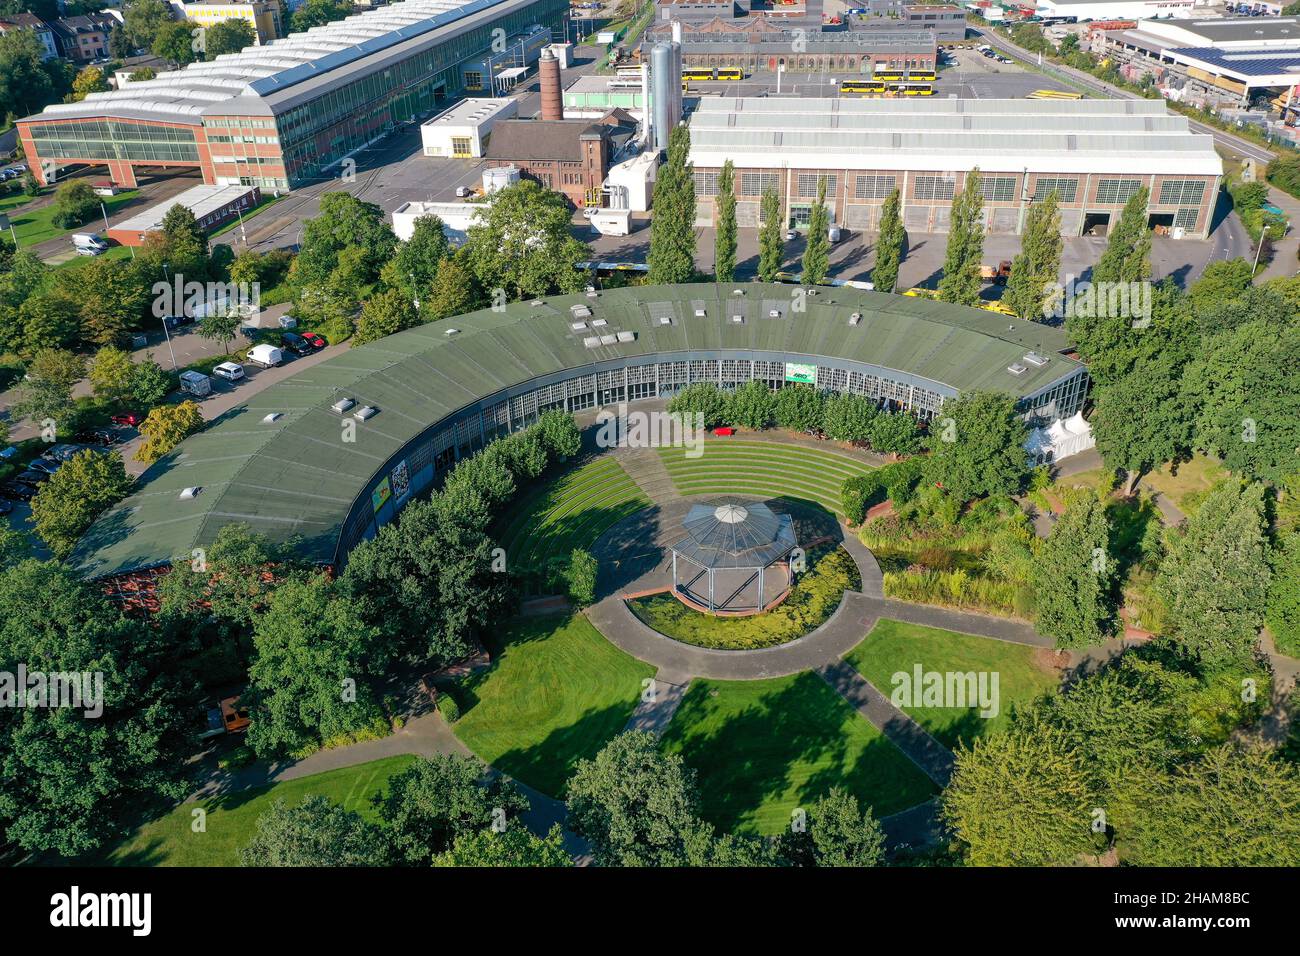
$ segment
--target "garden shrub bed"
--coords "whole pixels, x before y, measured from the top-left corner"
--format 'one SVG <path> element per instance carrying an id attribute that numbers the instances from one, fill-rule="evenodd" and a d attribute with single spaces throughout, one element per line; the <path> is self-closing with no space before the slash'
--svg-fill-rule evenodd
<path id="1" fill-rule="evenodd" d="M 744 617 L 719 617 L 692 610 L 668 592 L 629 600 L 629 608 L 648 626 L 670 638 L 701 647 L 729 650 L 747 650 L 784 644 L 810 633 L 826 621 L 838 607 L 846 590 L 858 590 L 862 585 L 855 562 L 846 550 L 837 546 L 826 546 L 811 550 L 808 556 L 809 569 L 799 577 L 783 604 L 765 613 Z"/>

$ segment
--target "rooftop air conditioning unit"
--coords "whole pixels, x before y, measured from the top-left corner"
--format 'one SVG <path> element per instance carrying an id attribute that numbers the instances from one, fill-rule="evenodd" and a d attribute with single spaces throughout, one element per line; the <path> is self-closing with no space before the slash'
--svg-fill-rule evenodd
<path id="1" fill-rule="evenodd" d="M 1032 351 L 1023 356 L 1023 361 L 1029 364 L 1039 368 L 1043 367 L 1049 363 L 1048 357 Z"/>
<path id="2" fill-rule="evenodd" d="M 576 332 L 584 330 L 588 328 L 587 323 L 579 321 L 580 322 L 571 323 L 571 329 Z"/>
<path id="3" fill-rule="evenodd" d="M 179 497 L 182 500 L 187 500 L 195 498 L 201 491 L 201 486 L 191 486 L 185 488 L 180 492 Z"/>
<path id="4" fill-rule="evenodd" d="M 356 420 L 364 422 L 378 414 L 378 409 L 369 405 L 364 405 L 352 414 Z"/>
<path id="5" fill-rule="evenodd" d="M 862 317 L 861 313 L 855 312 L 849 316 L 849 326 L 856 326 L 860 324 Z"/>
<path id="6" fill-rule="evenodd" d="M 580 304 L 574 304 L 570 310 L 575 318 L 584 319 L 591 316 L 591 310 L 586 305 Z"/>
<path id="7" fill-rule="evenodd" d="M 615 344 L 617 340 L 616 336 L 612 334 L 601 335 L 599 339 L 601 345 L 606 345 L 606 346 Z"/>
<path id="8" fill-rule="evenodd" d="M 592 320 L 591 324 L 593 328 L 599 328 L 607 326 L 608 324 L 607 320 L 600 318 Z"/>
<path id="9" fill-rule="evenodd" d="M 623 343 L 629 343 L 635 341 L 636 333 L 632 331 L 619 331 L 616 336 L 618 342 Z"/>
<path id="10" fill-rule="evenodd" d="M 599 347 L 600 343 L 600 337 L 596 336 L 588 336 L 583 339 L 584 348 L 593 349 Z"/>
<path id="11" fill-rule="evenodd" d="M 694 316 L 698 318 L 706 317 L 706 310 L 703 308 L 696 308 L 694 311 Z"/>
<path id="12" fill-rule="evenodd" d="M 1021 375 L 1027 371 L 1026 367 L 1018 362 L 1017 362 L 1007 366 L 1007 371 L 1012 374 L 1017 376 Z"/>
<path id="13" fill-rule="evenodd" d="M 744 324 L 744 316 L 740 314 L 736 314 L 731 316 L 731 322 L 734 324 L 740 325 Z"/>
<path id="14" fill-rule="evenodd" d="M 670 326 L 673 324 L 671 316 L 661 316 L 658 320 L 658 324 L 662 326 Z"/>
<path id="15" fill-rule="evenodd" d="M 781 318 L 781 311 L 775 308 L 770 310 L 768 314 L 770 318 Z"/>
<path id="16" fill-rule="evenodd" d="M 350 398 L 341 398 L 332 405 L 331 407 L 334 412 L 341 415 L 345 413 L 355 405 L 355 401 Z"/>
<path id="17" fill-rule="evenodd" d="M 282 415 L 282 413 L 276 412 L 271 412 L 264 416 L 262 420 L 263 423 L 275 423 Z"/>

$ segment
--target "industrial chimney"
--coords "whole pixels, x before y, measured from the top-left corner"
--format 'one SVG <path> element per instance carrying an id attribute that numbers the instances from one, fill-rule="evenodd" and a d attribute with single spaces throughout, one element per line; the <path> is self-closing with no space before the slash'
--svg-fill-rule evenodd
<path id="1" fill-rule="evenodd" d="M 559 62 L 550 48 L 545 48 L 542 53 L 539 62 L 541 109 L 540 118 L 544 121 L 563 120 L 563 104 Z"/>

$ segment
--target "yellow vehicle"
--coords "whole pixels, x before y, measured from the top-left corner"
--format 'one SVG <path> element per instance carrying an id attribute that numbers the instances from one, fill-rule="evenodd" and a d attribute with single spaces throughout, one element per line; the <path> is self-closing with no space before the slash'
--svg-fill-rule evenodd
<path id="1" fill-rule="evenodd" d="M 922 70 L 920 71 L 908 71 L 903 78 L 912 82 L 935 82 L 937 78 L 935 71 L 928 71 Z"/>
<path id="2" fill-rule="evenodd" d="M 705 68 L 693 67 L 683 69 L 681 74 L 684 81 L 690 81 L 713 80 L 716 76 L 714 68 Z"/>
<path id="3" fill-rule="evenodd" d="M 1035 90 L 1026 96 L 1027 99 L 1048 100 L 1079 100 L 1083 98 L 1083 94 L 1075 92 L 1071 92 L 1052 90 Z"/>
<path id="4" fill-rule="evenodd" d="M 888 91 L 894 95 L 909 96 L 930 96 L 935 94 L 933 88 L 930 84 L 920 83 L 902 82 L 887 84 Z"/>
<path id="5" fill-rule="evenodd" d="M 739 68 L 719 68 L 717 71 L 717 79 L 721 80 L 736 81 L 742 80 L 744 76 L 743 70 Z"/>
<path id="6" fill-rule="evenodd" d="M 904 79 L 904 72 L 895 70 L 887 70 L 885 71 L 879 71 L 873 74 L 873 79 L 880 81 L 900 81 Z"/>
<path id="7" fill-rule="evenodd" d="M 860 94 L 864 95 L 873 94 L 883 94 L 886 90 L 886 83 L 880 82 L 857 80 L 845 80 L 840 82 L 840 94 Z"/>
<path id="8" fill-rule="evenodd" d="M 1016 312 L 999 300 L 992 300 L 988 301 L 981 301 L 978 306 L 985 310 L 1012 317 L 1019 317 Z"/>
<path id="9" fill-rule="evenodd" d="M 930 299 L 936 299 L 938 294 L 936 290 L 927 289 L 920 287 L 913 287 L 903 292 L 902 295 L 910 297 L 918 297 Z"/>

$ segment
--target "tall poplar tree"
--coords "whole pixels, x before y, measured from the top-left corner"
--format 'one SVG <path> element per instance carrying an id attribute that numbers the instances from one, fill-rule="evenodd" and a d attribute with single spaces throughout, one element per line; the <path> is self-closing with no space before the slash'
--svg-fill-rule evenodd
<path id="1" fill-rule="evenodd" d="M 1133 282 L 1147 280 L 1151 277 L 1150 255 L 1152 242 L 1147 222 L 1148 189 L 1142 186 L 1128 199 L 1118 221 L 1110 231 L 1107 246 L 1094 268 L 1091 280 L 1094 285 L 1103 282 Z"/>
<path id="2" fill-rule="evenodd" d="M 759 238 L 759 278 L 766 282 L 773 282 L 784 260 L 784 223 L 782 223 L 780 198 L 774 189 L 768 189 L 762 194 L 761 205 L 762 222 Z"/>
<path id="3" fill-rule="evenodd" d="M 690 144 L 688 127 L 678 125 L 670 135 L 666 164 L 661 169 L 655 186 L 654 205 L 649 256 L 649 281 L 653 283 L 682 283 L 691 281 L 695 273 L 695 191 L 692 166 L 688 161 Z"/>
<path id="4" fill-rule="evenodd" d="M 1102 643 L 1112 630 L 1114 564 L 1108 552 L 1110 528 L 1103 505 L 1094 494 L 1085 494 L 1073 503 L 1053 528 L 1034 560 L 1032 578 L 1036 613 L 1035 626 L 1040 633 L 1055 638 L 1058 648 L 1077 648 Z"/>
<path id="5" fill-rule="evenodd" d="M 737 245 L 736 202 L 734 190 L 734 167 L 732 161 L 727 159 L 718 175 L 716 204 L 715 263 L 715 277 L 718 282 L 733 282 L 736 263 Z"/>
<path id="6" fill-rule="evenodd" d="M 901 216 L 901 198 L 899 190 L 895 188 L 886 199 L 882 207 L 875 263 L 872 272 L 872 281 L 876 291 L 893 292 L 897 283 L 906 235 Z"/>
<path id="7" fill-rule="evenodd" d="M 1047 317 L 1057 305 L 1060 296 L 1059 276 L 1063 247 L 1057 191 L 1052 191 L 1044 201 L 1032 205 L 1026 218 L 1020 253 L 1014 257 L 1004 298 L 1009 306 L 1023 319 L 1041 320 Z"/>
<path id="8" fill-rule="evenodd" d="M 979 301 L 980 273 L 983 245 L 983 206 L 982 181 L 978 168 L 974 168 L 967 174 L 963 188 L 953 200 L 943 275 L 938 288 L 940 301 L 973 306 Z"/>
<path id="9" fill-rule="evenodd" d="M 817 201 L 810 214 L 808 236 L 802 263 L 802 282 L 806 285 L 822 284 L 826 279 L 829 269 L 830 244 L 828 235 L 829 225 L 829 216 L 825 201 L 827 178 L 823 176 L 818 179 Z"/>

